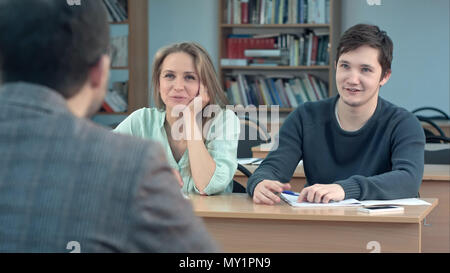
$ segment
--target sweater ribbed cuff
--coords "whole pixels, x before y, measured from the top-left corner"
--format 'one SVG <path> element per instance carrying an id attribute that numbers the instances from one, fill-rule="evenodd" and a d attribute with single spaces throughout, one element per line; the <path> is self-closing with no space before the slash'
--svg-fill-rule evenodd
<path id="1" fill-rule="evenodd" d="M 359 200 L 361 194 L 361 190 L 359 184 L 356 182 L 349 180 L 341 180 L 334 183 L 341 185 L 345 193 L 345 199 L 349 199 L 353 198 Z"/>
<path id="2" fill-rule="evenodd" d="M 246 190 L 250 197 L 253 197 L 254 190 L 258 183 L 259 183 L 265 179 L 262 177 L 257 177 L 259 176 L 254 174 L 248 179 L 247 184 L 247 188 Z"/>

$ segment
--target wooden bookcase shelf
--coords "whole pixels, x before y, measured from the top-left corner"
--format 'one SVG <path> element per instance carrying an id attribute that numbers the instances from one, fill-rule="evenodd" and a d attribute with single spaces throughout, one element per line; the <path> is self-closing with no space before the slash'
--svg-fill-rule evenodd
<path id="1" fill-rule="evenodd" d="M 117 22 L 110 22 L 111 26 L 128 24 L 128 66 L 111 67 L 111 70 L 128 70 L 128 90 L 127 95 L 128 107 L 126 112 L 113 113 L 103 112 L 98 112 L 98 114 L 107 115 L 126 115 L 140 108 L 148 106 L 148 92 L 149 88 L 148 79 L 149 75 L 148 52 L 148 0 L 128 0 L 128 20 Z"/>
<path id="2" fill-rule="evenodd" d="M 221 66 L 222 71 L 223 70 L 268 70 L 272 71 L 281 70 L 324 70 L 329 69 L 329 66 Z"/>
<path id="3" fill-rule="evenodd" d="M 220 24 L 220 27 L 225 28 L 321 28 L 330 27 L 330 24 Z"/>
<path id="4" fill-rule="evenodd" d="M 218 43 L 219 47 L 218 62 L 218 70 L 221 81 L 225 91 L 227 90 L 225 79 L 227 75 L 235 75 L 235 73 L 239 73 L 251 75 L 279 75 L 296 76 L 302 73 L 309 73 L 328 83 L 327 97 L 333 96 L 336 92 L 334 76 L 335 72 L 334 63 L 335 51 L 340 33 L 340 9 L 341 5 L 340 0 L 330 0 L 328 12 L 329 23 L 321 24 L 311 24 L 307 23 L 297 24 L 231 24 L 227 22 L 227 6 L 228 0 L 219 0 L 218 11 Z M 221 65 L 221 59 L 228 58 L 227 53 L 227 39 L 229 35 L 240 34 L 248 34 L 259 35 L 279 33 L 280 34 L 300 34 L 307 30 L 318 30 L 327 32 L 329 36 L 328 50 L 329 58 L 328 65 L 315 65 L 307 66 L 303 65 L 297 66 L 255 66 Z M 280 108 L 280 112 L 290 113 L 294 108 Z"/>

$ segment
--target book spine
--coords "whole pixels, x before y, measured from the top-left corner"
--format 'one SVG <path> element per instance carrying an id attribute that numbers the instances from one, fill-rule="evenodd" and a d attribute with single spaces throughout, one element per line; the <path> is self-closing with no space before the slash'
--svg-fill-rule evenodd
<path id="1" fill-rule="evenodd" d="M 238 85 L 241 96 L 243 100 L 243 105 L 245 106 L 249 105 L 248 99 L 247 96 L 247 91 L 246 91 L 243 83 L 242 74 L 238 74 Z"/>
<path id="2" fill-rule="evenodd" d="M 318 50 L 318 36 L 314 35 L 313 36 L 312 46 L 311 53 L 311 65 L 316 65 L 317 54 Z"/>
<path id="3" fill-rule="evenodd" d="M 234 81 L 231 81 L 231 88 L 234 100 L 234 102 L 236 105 L 240 105 L 244 104 L 242 102 L 241 96 L 239 90 L 238 84 L 236 80 L 232 80 Z"/>
<path id="4" fill-rule="evenodd" d="M 313 93 L 314 93 L 317 100 L 321 100 L 322 98 L 320 93 L 319 92 L 318 88 L 315 84 L 314 79 L 314 77 L 309 74 L 307 74 L 307 80 L 308 80 L 311 87 L 312 87 Z"/>
<path id="5" fill-rule="evenodd" d="M 298 107 L 297 99 L 296 98 L 292 89 L 291 85 L 287 82 L 286 82 L 284 87 L 287 95 L 290 106 L 295 108 Z"/>
<path id="6" fill-rule="evenodd" d="M 248 49 L 244 50 L 244 56 L 249 57 L 280 57 L 282 54 L 282 50 L 280 49 Z"/>
<path id="7" fill-rule="evenodd" d="M 228 99 L 231 104 L 236 104 L 235 101 L 235 100 L 232 93 L 231 86 L 231 79 L 227 77 L 225 80 L 225 89 L 227 94 L 226 94 Z"/>
<path id="8" fill-rule="evenodd" d="M 298 83 L 302 90 L 302 92 L 304 99 L 305 103 L 307 101 L 313 101 L 315 100 L 311 97 L 310 96 L 308 91 L 306 87 L 302 78 L 299 78 L 298 81 Z"/>
<path id="9" fill-rule="evenodd" d="M 109 113 L 113 113 L 115 111 L 104 101 L 103 100 L 102 107 L 105 111 L 105 112 Z"/>
<path id="10" fill-rule="evenodd" d="M 248 11 L 249 13 L 248 6 L 248 0 L 241 0 L 241 23 L 244 24 L 248 24 L 249 22 Z"/>

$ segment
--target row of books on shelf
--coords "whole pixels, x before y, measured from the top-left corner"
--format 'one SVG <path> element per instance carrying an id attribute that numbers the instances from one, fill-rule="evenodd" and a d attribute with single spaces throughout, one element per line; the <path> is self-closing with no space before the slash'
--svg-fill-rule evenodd
<path id="1" fill-rule="evenodd" d="M 310 74 L 304 73 L 297 77 L 268 77 L 257 75 L 250 75 L 238 74 L 234 76 L 227 76 L 225 80 L 227 96 L 232 104 L 247 106 L 252 105 L 258 106 L 261 105 L 278 105 L 283 108 L 294 108 L 307 101 L 317 101 L 328 97 L 328 87 L 327 83 L 316 77 Z"/>
<path id="2" fill-rule="evenodd" d="M 325 24 L 329 23 L 329 10 L 330 0 L 226 0 L 226 5 L 224 17 L 227 24 L 302 24 L 306 23 L 311 24 Z"/>
<path id="3" fill-rule="evenodd" d="M 111 66 L 114 67 L 126 67 L 128 64 L 128 36 L 119 36 L 117 37 L 112 37 L 110 38 L 111 56 Z"/>
<path id="4" fill-rule="evenodd" d="M 124 82 L 115 82 L 112 84 L 112 88 L 109 89 L 102 104 L 102 108 L 105 112 L 109 113 L 126 112 L 128 107 L 127 99 L 128 89 L 128 81 Z"/>
<path id="5" fill-rule="evenodd" d="M 127 20 L 128 17 L 127 12 L 127 0 L 103 0 L 104 4 L 105 5 L 107 10 L 108 20 L 110 22 L 121 22 Z"/>
<path id="6" fill-rule="evenodd" d="M 274 34 L 273 37 L 261 38 L 256 35 L 230 35 L 227 39 L 227 57 L 220 60 L 222 66 L 230 65 L 243 66 L 278 66 L 282 65 L 295 66 L 328 65 L 329 61 L 329 34 L 316 31 L 308 31 L 300 35 L 290 34 Z"/>

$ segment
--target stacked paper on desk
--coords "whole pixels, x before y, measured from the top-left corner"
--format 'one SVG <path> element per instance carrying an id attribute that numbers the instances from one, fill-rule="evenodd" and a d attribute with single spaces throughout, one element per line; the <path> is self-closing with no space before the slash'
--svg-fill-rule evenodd
<path id="1" fill-rule="evenodd" d="M 253 165 L 260 165 L 260 163 L 264 160 L 260 158 L 238 158 L 237 161 L 239 164 L 244 165 L 252 164 Z M 298 164 L 298 165 L 302 165 L 303 164 L 303 160 L 300 160 Z"/>
<path id="2" fill-rule="evenodd" d="M 370 200 L 360 201 L 363 206 L 385 205 L 431 205 L 431 204 L 427 202 L 417 198 L 407 198 L 403 199 L 385 200 Z"/>
<path id="3" fill-rule="evenodd" d="M 262 161 L 264 159 L 258 158 L 238 158 L 237 161 L 239 164 L 244 165 L 251 164 L 255 165 L 259 165 Z"/>
<path id="4" fill-rule="evenodd" d="M 289 194 L 281 193 L 280 197 L 285 201 L 292 206 L 297 207 L 301 207 L 305 208 L 310 207 L 343 207 L 362 206 L 385 205 L 432 205 L 425 201 L 416 198 L 412 198 L 389 200 L 371 200 L 361 201 L 354 199 L 348 199 L 336 202 L 324 203 L 297 202 L 298 196 L 293 195 Z"/>
<path id="5" fill-rule="evenodd" d="M 292 206 L 297 207 L 330 207 L 337 206 L 335 207 L 350 206 L 361 206 L 361 202 L 355 199 L 347 199 L 342 201 L 336 202 L 331 202 L 326 204 L 324 203 L 319 203 L 301 202 L 297 202 L 298 196 L 293 195 L 289 194 L 281 193 L 280 197 L 285 201 Z"/>

